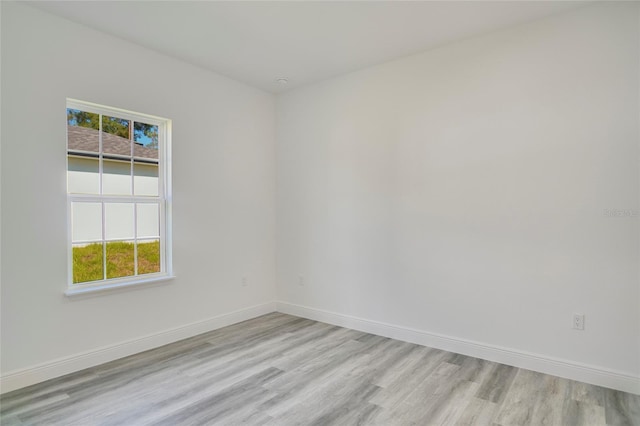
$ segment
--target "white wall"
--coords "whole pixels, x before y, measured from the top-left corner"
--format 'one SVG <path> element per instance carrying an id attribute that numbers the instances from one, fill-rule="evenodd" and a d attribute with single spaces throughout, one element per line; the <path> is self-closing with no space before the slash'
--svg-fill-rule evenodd
<path id="1" fill-rule="evenodd" d="M 607 3 L 455 44 L 290 92 L 279 98 L 276 121 L 273 96 L 23 5 L 2 1 L 2 167 L 1 376 L 27 368 L 20 380 L 33 382 L 52 372 L 80 368 L 87 358 L 73 356 L 99 349 L 105 359 L 123 353 L 117 344 L 160 333 L 168 339 L 185 335 L 179 327 L 272 301 L 275 297 L 275 203 L 278 208 L 278 298 L 288 307 L 298 305 L 558 359 L 635 376 L 640 373 L 639 217 L 605 217 L 604 209 L 639 209 L 638 5 Z M 171 284 L 69 300 L 62 295 L 67 281 L 65 100 L 66 96 L 173 119 L 174 199 L 174 267 L 177 277 Z M 573 311 L 587 314 L 585 332 L 569 329 Z M 55 366 L 44 374 L 31 367 L 41 363 Z M 241 276 L 248 276 L 248 286 L 241 286 Z"/>
<path id="2" fill-rule="evenodd" d="M 275 293 L 274 108 L 274 96 L 21 4 L 2 2 L 2 276 L 2 327 L 1 370 L 3 375 L 25 368 L 153 334 L 272 301 Z M 173 179 L 174 271 L 177 278 L 168 284 L 105 294 L 91 298 L 69 299 L 63 295 L 67 281 L 66 178 L 66 98 L 69 97 L 173 119 Z M 241 285 L 242 276 L 249 278 L 246 288 Z"/>
<path id="3" fill-rule="evenodd" d="M 290 304 L 389 324 L 526 353 L 614 371 L 633 378 L 640 374 L 639 219 L 635 217 L 605 217 L 604 209 L 628 209 L 639 212 L 639 16 L 637 3 L 605 3 L 461 42 L 288 92 L 277 99 L 278 300 Z M 580 332 L 571 329 L 573 312 L 586 314 L 586 331 Z"/>

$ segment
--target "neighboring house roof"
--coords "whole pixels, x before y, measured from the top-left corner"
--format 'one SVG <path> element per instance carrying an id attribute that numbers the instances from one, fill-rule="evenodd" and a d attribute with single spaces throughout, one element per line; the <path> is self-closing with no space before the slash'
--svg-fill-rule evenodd
<path id="1" fill-rule="evenodd" d="M 83 127 L 68 125 L 68 154 L 92 157 L 97 157 L 99 152 L 99 131 L 94 129 Z M 131 140 L 105 132 L 102 132 L 103 158 L 117 159 L 121 160 L 131 156 Z M 144 162 L 158 163 L 158 150 L 140 145 L 133 142 L 134 158 L 140 158 Z"/>

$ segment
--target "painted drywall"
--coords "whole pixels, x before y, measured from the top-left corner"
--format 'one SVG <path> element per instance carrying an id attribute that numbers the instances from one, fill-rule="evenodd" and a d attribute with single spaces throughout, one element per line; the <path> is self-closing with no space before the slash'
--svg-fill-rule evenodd
<path id="1" fill-rule="evenodd" d="M 281 94 L 277 103 L 278 300 L 286 304 L 368 320 L 554 359 L 637 377 L 640 373 L 639 210 L 639 15 L 637 3 L 607 2 L 468 40 Z M 572 331 L 572 313 L 586 314 L 585 331 Z"/>
<path id="2" fill-rule="evenodd" d="M 274 100 L 272 95 L 21 4 L 2 1 L 2 165 L 2 244 L 1 369 L 3 376 L 25 368 L 160 333 L 272 301 L 275 293 Z M 71 299 L 64 296 L 67 279 L 66 130 L 66 97 L 169 118 L 173 126 L 173 252 L 175 279 L 169 283 L 132 290 L 106 293 L 94 297 Z M 247 285 L 242 287 L 242 276 L 247 277 Z"/>

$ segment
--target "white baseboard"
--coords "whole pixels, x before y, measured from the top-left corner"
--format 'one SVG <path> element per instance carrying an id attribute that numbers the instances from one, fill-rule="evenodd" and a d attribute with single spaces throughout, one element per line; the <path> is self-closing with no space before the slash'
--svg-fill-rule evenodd
<path id="1" fill-rule="evenodd" d="M 387 337 L 462 354 L 596 385 L 633 393 L 640 395 L 640 377 L 626 373 L 555 358 L 486 344 L 384 323 L 318 309 L 282 302 L 270 302 L 221 315 L 205 320 L 86 352 L 48 362 L 31 367 L 6 373 L 0 377 L 0 393 L 4 393 L 144 351 L 276 311 Z"/>
<path id="2" fill-rule="evenodd" d="M 640 377 L 626 373 L 537 354 L 530 353 L 423 331 L 313 308 L 284 302 L 277 302 L 277 311 L 284 313 L 327 323 L 399 340 L 470 356 L 574 380 L 632 393 L 640 395 Z"/>
<path id="3" fill-rule="evenodd" d="M 134 339 L 48 362 L 31 367 L 6 373 L 0 377 L 0 393 L 4 393 L 87 368 L 171 343 L 266 314 L 275 311 L 276 303 L 271 302 L 239 310 L 182 326 Z"/>

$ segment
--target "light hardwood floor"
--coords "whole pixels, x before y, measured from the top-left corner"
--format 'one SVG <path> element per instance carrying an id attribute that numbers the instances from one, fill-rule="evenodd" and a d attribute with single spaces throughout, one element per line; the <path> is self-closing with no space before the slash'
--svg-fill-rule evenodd
<path id="1" fill-rule="evenodd" d="M 640 425 L 640 397 L 625 393 L 447 352 L 278 313 L 274 313 L 6 394 L 0 400 L 0 418 L 2 425 L 277 425 L 347 425 L 366 424 L 387 426 L 406 425 Z"/>

